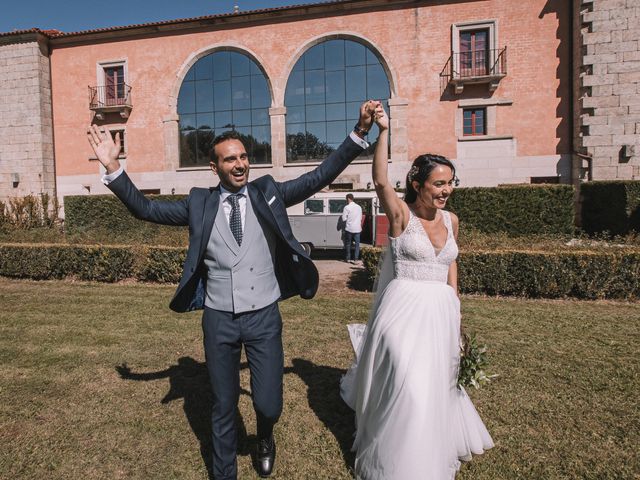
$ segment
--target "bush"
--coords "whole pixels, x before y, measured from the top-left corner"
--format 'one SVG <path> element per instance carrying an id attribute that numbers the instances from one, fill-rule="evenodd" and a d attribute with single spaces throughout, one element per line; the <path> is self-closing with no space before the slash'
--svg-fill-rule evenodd
<path id="1" fill-rule="evenodd" d="M 59 205 L 56 197 L 51 198 L 48 193 L 42 193 L 38 195 L 28 195 L 24 197 L 19 197 L 9 198 L 7 203 L 0 201 L 0 230 L 6 231 L 21 230 L 27 230 L 37 228 L 51 228 L 58 225 L 58 221 Z"/>
<path id="2" fill-rule="evenodd" d="M 572 297 L 583 299 L 640 299 L 640 251 L 634 249 L 622 248 L 607 252 L 571 251 L 547 252 L 513 251 L 476 252 L 461 252 L 458 262 L 459 288 L 462 293 L 550 298 Z M 363 248 L 362 253 L 363 263 L 370 277 L 374 278 L 381 248 Z"/>
<path id="3" fill-rule="evenodd" d="M 583 183 L 580 188 L 581 194 L 582 229 L 589 234 L 607 233 L 611 235 L 625 235 L 632 231 L 640 232 L 640 181 L 602 181 Z"/>
<path id="4" fill-rule="evenodd" d="M 178 283 L 186 253 L 184 248 L 115 246 L 47 245 L 5 244 L 0 246 L 0 275 L 14 278 L 53 279 L 74 278 L 93 281 L 114 282 L 130 278 L 142 281 L 167 282 Z"/>
<path id="5" fill-rule="evenodd" d="M 472 229 L 486 233 L 505 232 L 509 235 L 516 236 L 545 234 L 572 235 L 574 231 L 574 187 L 567 185 L 515 185 L 488 188 L 484 187 L 476 187 L 455 189 L 447 207 L 459 216 L 463 229 Z"/>
<path id="6" fill-rule="evenodd" d="M 177 227 L 155 224 L 137 219 L 130 213 L 118 198 L 113 195 L 86 195 L 84 196 L 66 196 L 64 200 L 65 212 L 65 229 L 67 234 L 72 237 L 93 241 L 109 243 L 136 243 L 174 245 L 187 245 L 188 227 Z M 150 199 L 157 200 L 174 201 L 184 198 L 184 195 L 149 195 Z"/>

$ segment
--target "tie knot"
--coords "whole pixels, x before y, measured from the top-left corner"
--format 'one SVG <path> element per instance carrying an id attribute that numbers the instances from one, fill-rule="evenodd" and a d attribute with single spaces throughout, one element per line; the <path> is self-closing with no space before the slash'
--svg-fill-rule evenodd
<path id="1" fill-rule="evenodd" d="M 229 202 L 232 206 L 236 206 L 239 205 L 239 199 L 244 195 L 240 193 L 236 194 L 231 194 L 228 196 L 228 200 Z"/>

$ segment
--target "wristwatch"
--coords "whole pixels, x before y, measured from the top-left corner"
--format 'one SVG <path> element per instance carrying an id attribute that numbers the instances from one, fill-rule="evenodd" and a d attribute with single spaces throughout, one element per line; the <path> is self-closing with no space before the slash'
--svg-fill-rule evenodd
<path id="1" fill-rule="evenodd" d="M 355 133 L 362 137 L 366 136 L 368 134 L 368 130 L 364 129 L 359 126 L 359 122 L 355 124 L 354 129 L 353 129 Z"/>

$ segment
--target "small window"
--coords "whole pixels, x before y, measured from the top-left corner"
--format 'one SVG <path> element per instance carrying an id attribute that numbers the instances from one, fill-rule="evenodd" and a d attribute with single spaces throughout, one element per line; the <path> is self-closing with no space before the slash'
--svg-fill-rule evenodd
<path id="1" fill-rule="evenodd" d="M 125 130 L 123 129 L 117 129 L 113 130 L 110 130 L 111 135 L 114 141 L 117 133 L 120 133 L 121 149 L 119 156 L 119 158 L 126 158 L 127 147 L 126 142 Z"/>
<path id="2" fill-rule="evenodd" d="M 331 199 L 333 200 L 329 200 L 329 213 L 332 214 L 341 214 L 346 204 L 346 200 L 338 199 Z"/>
<path id="3" fill-rule="evenodd" d="M 305 214 L 309 214 L 324 213 L 324 201 L 315 199 L 316 200 L 306 200 L 304 210 Z"/>
<path id="4" fill-rule="evenodd" d="M 486 135 L 486 108 L 479 108 L 475 109 L 463 109 L 463 136 L 469 136 Z"/>
<path id="5" fill-rule="evenodd" d="M 559 184 L 560 182 L 560 177 L 556 175 L 557 176 L 548 176 L 534 177 L 530 177 L 530 183 L 533 184 Z"/>

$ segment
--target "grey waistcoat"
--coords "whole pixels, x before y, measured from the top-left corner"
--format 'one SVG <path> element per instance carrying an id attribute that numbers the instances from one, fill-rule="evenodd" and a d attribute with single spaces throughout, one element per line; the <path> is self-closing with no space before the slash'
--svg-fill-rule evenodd
<path id="1" fill-rule="evenodd" d="M 219 207 L 206 250 L 204 261 L 207 267 L 207 277 L 205 306 L 218 310 L 238 313 L 260 309 L 278 300 L 281 294 L 274 270 L 275 244 L 274 233 L 269 230 L 263 231 L 251 206 L 250 198 L 246 196 L 246 215 L 242 242 L 242 246 L 238 245 L 230 230 L 228 220 L 224 215 L 223 202 L 219 202 Z"/>

